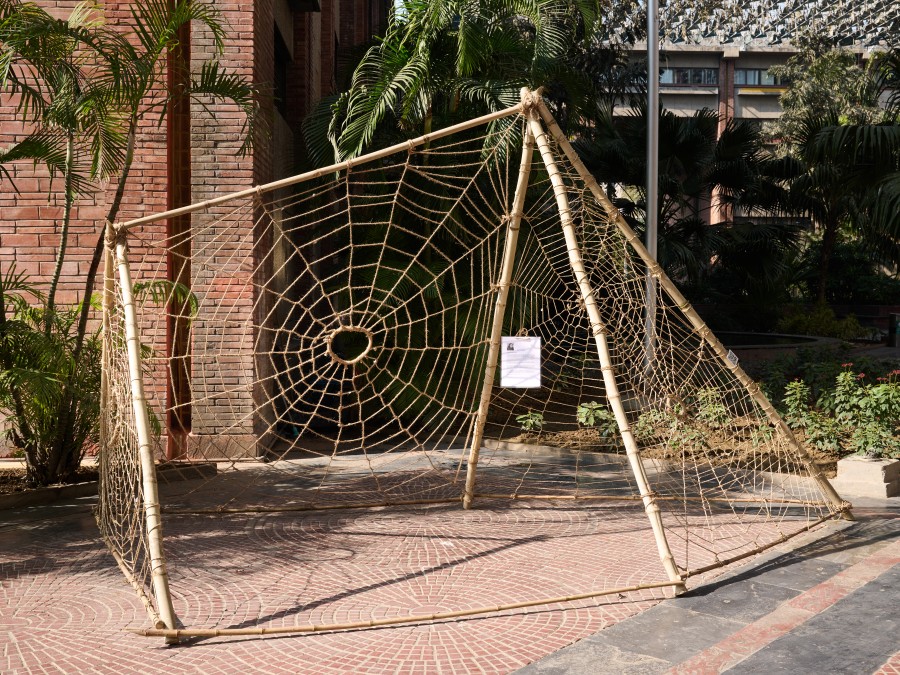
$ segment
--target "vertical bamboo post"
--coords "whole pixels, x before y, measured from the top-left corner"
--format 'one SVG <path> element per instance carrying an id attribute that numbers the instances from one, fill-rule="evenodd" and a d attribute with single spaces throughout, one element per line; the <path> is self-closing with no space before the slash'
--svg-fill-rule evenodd
<path id="1" fill-rule="evenodd" d="M 151 571 L 151 579 L 160 617 L 169 629 L 176 629 L 176 619 L 170 592 L 162 542 L 162 528 L 158 490 L 151 438 L 150 424 L 142 376 L 140 335 L 132 291 L 132 285 L 128 260 L 127 234 L 121 231 L 116 233 L 115 246 L 124 316 L 130 385 L 142 476 L 143 497 Z M 176 643 L 178 639 L 167 640 Z"/>
<path id="2" fill-rule="evenodd" d="M 102 337 L 100 404 L 100 455 L 99 459 L 100 469 L 100 508 L 104 509 L 104 497 L 106 486 L 106 478 L 109 465 L 108 448 L 109 400 L 111 352 L 110 336 L 111 324 L 110 314 L 114 303 L 114 274 L 113 231 L 111 223 L 107 221 L 105 226 L 103 287 L 102 302 Z"/>
<path id="3" fill-rule="evenodd" d="M 608 400 L 613 411 L 642 500 L 644 507 L 652 528 L 662 563 L 677 593 L 686 591 L 683 580 L 677 567 L 666 537 L 660 510 L 654 495 L 650 489 L 636 443 L 628 422 L 618 389 L 602 319 L 590 283 L 578 243 L 565 187 L 543 129 L 535 112 L 530 110 L 528 119 L 552 184 L 558 207 L 571 267 L 582 296 L 596 344 Z"/>
<path id="4" fill-rule="evenodd" d="M 507 228 L 503 260 L 497 290 L 487 361 L 484 373 L 483 385 L 470 448 L 463 499 L 463 506 L 467 509 L 471 508 L 474 495 L 477 467 L 482 442 L 501 344 L 502 329 L 512 276 L 520 227 L 528 185 L 534 150 L 534 138 L 530 125 L 526 125 L 521 162 L 512 207 L 507 217 Z M 526 89 L 522 89 L 523 103 L 527 95 L 530 101 L 530 92 Z"/>
<path id="5" fill-rule="evenodd" d="M 651 274 L 659 280 L 660 284 L 687 318 L 697 333 L 712 349 L 724 366 L 732 371 L 753 399 L 765 413 L 769 421 L 779 429 L 805 464 L 807 469 L 831 504 L 833 513 L 841 513 L 846 520 L 853 520 L 850 503 L 842 499 L 759 388 L 758 384 L 744 372 L 742 368 L 728 359 L 728 352 L 678 289 L 648 252 L 640 240 L 602 190 L 596 180 L 584 165 L 543 102 L 539 99 L 536 106 L 548 129 L 595 198 L 612 217 L 616 226 L 647 266 Z"/>

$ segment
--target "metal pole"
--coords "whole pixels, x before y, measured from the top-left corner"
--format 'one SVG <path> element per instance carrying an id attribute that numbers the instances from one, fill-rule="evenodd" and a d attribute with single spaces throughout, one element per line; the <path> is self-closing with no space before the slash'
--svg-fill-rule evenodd
<path id="1" fill-rule="evenodd" d="M 659 45 L 658 0 L 648 0 L 647 9 L 647 53 L 648 75 L 647 132 L 646 165 L 647 163 L 645 233 L 646 247 L 654 261 L 657 260 L 658 220 L 658 157 L 659 135 Z M 648 370 L 652 369 L 656 341 L 655 334 L 655 323 L 657 292 L 657 282 L 648 269 L 646 280 L 645 357 L 645 365 Z"/>
<path id="2" fill-rule="evenodd" d="M 658 0 L 648 0 L 647 45 L 648 77 L 647 134 L 647 177 L 646 200 L 646 248 L 655 261 L 657 257 L 657 230 L 658 208 L 657 190 L 658 185 L 659 103 L 659 53 Z"/>

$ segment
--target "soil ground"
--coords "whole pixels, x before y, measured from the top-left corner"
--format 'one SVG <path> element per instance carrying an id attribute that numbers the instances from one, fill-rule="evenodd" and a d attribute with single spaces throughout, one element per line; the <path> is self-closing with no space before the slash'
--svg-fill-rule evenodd
<path id="1" fill-rule="evenodd" d="M 8 468 L 6 469 L 0 469 L 0 495 L 24 492 L 31 489 L 25 482 L 25 468 Z M 63 484 L 73 484 L 94 481 L 98 480 L 98 469 L 94 466 L 80 468 L 73 479 Z"/>
<path id="2" fill-rule="evenodd" d="M 612 453 L 625 453 L 624 446 L 610 444 L 607 440 L 602 438 L 597 430 L 588 428 L 575 430 L 534 433 L 523 433 L 513 437 L 504 439 L 504 441 L 553 447 Z M 815 462 L 829 479 L 836 476 L 837 462 L 848 454 L 823 451 L 806 444 L 802 431 L 794 431 L 797 437 Z M 753 460 L 759 461 L 759 452 L 750 441 L 746 441 L 727 453 L 722 459 L 723 463 L 749 464 Z M 641 456 L 647 459 L 671 460 L 679 458 L 678 454 L 662 444 L 641 446 Z"/>

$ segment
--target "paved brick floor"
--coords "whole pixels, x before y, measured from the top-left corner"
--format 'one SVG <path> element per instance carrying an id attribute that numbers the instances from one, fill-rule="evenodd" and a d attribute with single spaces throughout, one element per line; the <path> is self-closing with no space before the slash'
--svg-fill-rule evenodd
<path id="1" fill-rule="evenodd" d="M 169 518 L 167 529 L 176 612 L 188 626 L 232 626 L 338 622 L 456 610 L 665 580 L 644 514 L 638 505 L 588 508 L 527 503 L 494 505 L 463 513 L 457 506 L 371 511 L 206 518 L 199 536 L 196 517 Z M 98 539 L 95 522 L 85 506 L 71 512 L 47 507 L 29 510 L 0 530 L 0 672 L 206 672 L 307 672 L 312 673 L 509 672 L 656 604 L 665 594 L 657 590 L 431 624 L 265 639 L 211 639 L 173 648 L 123 630 L 147 627 L 146 612 Z"/>
<path id="2" fill-rule="evenodd" d="M 271 625 L 297 621 L 320 623 L 442 611 L 502 603 L 513 597 L 526 598 L 588 591 L 602 583 L 620 587 L 645 580 L 663 580 L 653 548 L 636 544 L 650 534 L 638 509 L 617 517 L 592 518 L 582 510 L 522 507 L 471 512 L 451 539 L 433 532 L 448 515 L 446 509 L 298 517 L 266 515 L 230 528 L 228 519 L 215 519 L 199 546 L 173 522 L 169 528 L 173 560 L 191 558 L 171 568 L 176 609 L 187 625 L 239 625 L 264 621 Z M 164 647 L 161 640 L 138 637 L 122 629 L 147 627 L 147 614 L 98 539 L 92 517 L 83 509 L 70 514 L 0 527 L 0 673 L 53 672 L 280 672 L 507 672 L 655 604 L 664 594 L 649 590 L 624 598 L 615 597 L 434 624 L 282 638 L 205 640 L 173 648 Z"/>
<path id="3" fill-rule="evenodd" d="M 221 515 L 166 515 L 166 550 L 176 613 L 185 626 L 198 628 L 327 624 L 454 611 L 666 581 L 648 521 L 639 502 L 517 502 L 482 500 L 474 510 L 464 512 L 458 504 L 384 509 Z M 98 536 L 88 499 L 79 504 L 19 510 L 0 520 L 0 673 L 64 672 L 240 673 L 255 672 L 320 673 L 508 673 L 658 604 L 668 593 L 658 589 L 427 624 L 284 637 L 195 639 L 177 647 L 165 647 L 161 639 L 139 637 L 125 630 L 149 627 L 146 612 Z M 711 562 L 715 545 L 742 552 L 752 541 L 775 540 L 777 532 L 765 513 L 738 513 L 708 505 L 672 513 L 672 519 L 708 527 L 718 540 L 704 539 L 691 555 L 692 568 Z M 684 542 L 675 528 L 669 533 L 678 558 Z M 690 579 L 695 587 L 718 572 Z M 259 494 L 271 489 L 258 482 L 254 488 Z M 809 522 L 799 516 L 795 528 Z"/>

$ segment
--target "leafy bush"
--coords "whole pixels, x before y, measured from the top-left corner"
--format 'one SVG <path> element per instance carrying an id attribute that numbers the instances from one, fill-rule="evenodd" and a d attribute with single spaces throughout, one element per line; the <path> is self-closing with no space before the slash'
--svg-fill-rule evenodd
<path id="1" fill-rule="evenodd" d="M 52 310 L 47 308 L 43 293 L 25 274 L 17 273 L 13 265 L 0 279 L 0 413 L 6 416 L 5 434 L 15 450 L 25 456 L 26 464 L 26 481 L 33 485 L 45 485 L 70 479 L 78 468 L 87 449 L 98 440 L 98 425 L 100 409 L 101 347 L 98 331 L 87 336 L 78 352 L 76 335 L 81 306 Z"/>
<path id="2" fill-rule="evenodd" d="M 824 389 L 816 401 L 815 405 L 811 405 L 811 388 L 801 380 L 793 381 L 786 386 L 782 401 L 787 422 L 794 428 L 804 429 L 809 444 L 821 450 L 833 452 L 847 451 L 870 457 L 900 457 L 900 384 L 897 380 L 900 371 L 896 370 L 876 379 L 876 384 L 866 383 L 866 373 L 851 370 L 853 363 L 845 363 L 843 371 L 836 376 L 833 387 Z"/>
<path id="3" fill-rule="evenodd" d="M 711 428 L 720 428 L 726 425 L 731 416 L 723 401 L 722 395 L 716 388 L 702 388 L 697 393 L 697 398 L 698 418 Z"/>
<path id="4" fill-rule="evenodd" d="M 530 411 L 529 412 L 516 417 L 516 421 L 520 424 L 521 429 L 526 432 L 538 432 L 542 430 L 544 423 L 544 418 L 542 413 Z"/>
<path id="5" fill-rule="evenodd" d="M 832 309 L 826 306 L 817 306 L 810 310 L 795 307 L 792 312 L 780 320 L 777 325 L 777 330 L 784 333 L 830 337 L 849 340 L 865 337 L 869 334 L 869 330 L 864 329 L 852 314 L 843 319 L 837 319 Z"/>
<path id="6" fill-rule="evenodd" d="M 577 419 L 580 424 L 586 427 L 595 428 L 599 431 L 601 438 L 616 437 L 618 433 L 618 426 L 616 422 L 614 414 L 610 408 L 605 405 L 592 401 L 587 403 L 582 403 L 577 407 L 576 414 Z"/>

